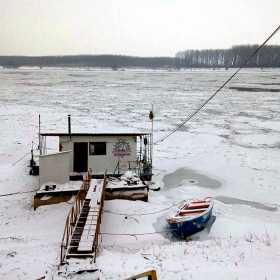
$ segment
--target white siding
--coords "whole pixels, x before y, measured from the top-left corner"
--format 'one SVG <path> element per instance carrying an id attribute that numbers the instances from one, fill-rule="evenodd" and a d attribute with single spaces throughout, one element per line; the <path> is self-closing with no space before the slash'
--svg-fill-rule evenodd
<path id="1" fill-rule="evenodd" d="M 39 158 L 39 166 L 40 170 L 39 174 L 40 186 L 41 186 L 46 183 L 50 182 L 54 182 L 59 184 L 63 184 L 69 182 L 69 152 L 61 152 L 61 153 L 42 155 Z"/>
<path id="2" fill-rule="evenodd" d="M 73 168 L 74 154 L 74 142 L 88 142 L 86 143 L 95 142 L 106 142 L 106 155 L 90 155 L 88 150 L 88 168 L 92 169 L 93 173 L 104 173 L 104 171 L 107 167 L 108 174 L 109 173 L 113 172 L 116 168 L 118 161 L 136 161 L 137 148 L 136 137 L 123 135 L 111 136 L 102 135 L 102 136 L 97 135 L 93 136 L 85 136 L 82 135 L 78 136 L 71 136 L 71 141 L 69 136 L 60 136 L 59 141 L 63 147 L 62 151 L 70 151 L 71 149 L 70 156 L 70 160 L 69 171 L 74 172 Z M 122 157 L 114 156 L 114 147 L 119 139 L 124 139 L 129 143 L 131 150 L 131 155 Z M 137 165 L 132 163 L 130 167 L 134 167 Z"/>

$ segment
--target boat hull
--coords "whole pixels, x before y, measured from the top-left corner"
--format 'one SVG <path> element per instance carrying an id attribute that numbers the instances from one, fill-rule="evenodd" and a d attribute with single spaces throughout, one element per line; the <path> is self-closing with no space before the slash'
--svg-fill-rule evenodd
<path id="1" fill-rule="evenodd" d="M 190 213 L 188 214 L 181 214 L 185 212 L 183 211 L 185 210 L 181 209 L 174 215 L 174 213 L 169 215 L 167 218 L 167 222 L 171 229 L 179 235 L 184 238 L 185 238 L 199 231 L 204 229 L 207 222 L 208 222 L 212 215 L 213 205 L 214 204 L 212 198 L 209 202 L 208 200 L 209 205 L 207 209 L 203 210 L 199 210 L 196 212 L 202 212 L 200 213 L 195 214 L 193 213 L 197 210 L 189 210 L 185 211 Z M 178 216 L 178 213 L 182 213 L 180 214 Z"/>
<path id="2" fill-rule="evenodd" d="M 171 229 L 184 238 L 189 236 L 205 228 L 205 224 L 208 222 L 212 215 L 212 208 L 208 213 L 200 217 L 198 217 L 192 220 L 187 221 L 169 222 L 168 223 Z"/>

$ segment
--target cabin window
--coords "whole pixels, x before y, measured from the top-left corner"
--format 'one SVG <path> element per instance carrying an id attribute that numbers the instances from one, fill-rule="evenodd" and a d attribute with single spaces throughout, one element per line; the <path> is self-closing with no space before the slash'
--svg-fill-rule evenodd
<path id="1" fill-rule="evenodd" d="M 106 142 L 90 142 L 89 145 L 89 155 L 106 155 Z"/>

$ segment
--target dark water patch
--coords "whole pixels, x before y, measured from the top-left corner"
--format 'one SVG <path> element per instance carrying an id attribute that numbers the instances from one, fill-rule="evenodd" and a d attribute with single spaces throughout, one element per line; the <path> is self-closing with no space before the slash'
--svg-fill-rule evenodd
<path id="1" fill-rule="evenodd" d="M 224 113 L 216 110 L 207 109 L 206 112 L 209 114 L 217 115 L 221 115 Z"/>
<path id="2" fill-rule="evenodd" d="M 87 74 L 69 74 L 67 75 L 71 77 L 82 78 L 93 78 L 94 76 L 94 74 L 89 75 Z"/>
<path id="3" fill-rule="evenodd" d="M 218 135 L 221 137 L 225 139 L 230 140 L 230 135 Z"/>
<path id="4" fill-rule="evenodd" d="M 21 73 L 17 72 L 1 72 L 1 76 L 3 74 L 9 74 L 7 75 L 13 74 L 18 75 Z M 8 69 L 7 71 L 9 71 Z"/>
<path id="5" fill-rule="evenodd" d="M 180 168 L 178 169 L 172 173 L 165 175 L 163 179 L 164 186 L 167 190 L 171 188 L 182 184 L 184 180 L 188 181 L 190 185 L 196 185 L 200 187 L 216 189 L 221 187 L 222 183 L 217 180 L 211 178 L 207 176 L 190 169 L 184 168 Z"/>
<path id="6" fill-rule="evenodd" d="M 263 120 L 270 120 L 270 119 L 269 117 L 257 116 L 253 115 L 249 115 L 248 113 L 241 112 L 236 116 L 241 116 L 251 118 Z"/>
<path id="7" fill-rule="evenodd" d="M 180 131 L 181 131 L 185 132 L 190 130 L 189 127 L 188 127 L 185 125 L 184 125 L 180 127 L 179 130 Z"/>
<path id="8" fill-rule="evenodd" d="M 225 204 L 234 204 L 247 205 L 258 209 L 265 210 L 273 212 L 275 212 L 279 209 L 276 207 L 271 207 L 264 204 L 263 204 L 256 202 L 244 200 L 234 198 L 230 197 L 220 196 L 216 196 L 218 197 L 213 197 L 217 200 Z"/>
<path id="9" fill-rule="evenodd" d="M 280 85 L 280 83 L 257 83 L 260 85 Z"/>
<path id="10" fill-rule="evenodd" d="M 36 87 L 45 86 L 49 86 L 46 84 L 37 84 L 31 83 L 25 82 L 27 83 L 18 83 L 18 85 L 29 86 Z"/>
<path id="11" fill-rule="evenodd" d="M 228 88 L 240 91 L 253 92 L 280 92 L 280 89 L 275 89 L 265 88 L 261 88 L 245 87 L 230 87 Z"/>
<path id="12" fill-rule="evenodd" d="M 25 82 L 23 83 L 20 82 L 16 84 L 21 85 L 28 87 L 53 87 L 57 85 L 59 85 L 59 83 L 36 83 L 38 84 Z"/>
<path id="13" fill-rule="evenodd" d="M 276 149 L 280 149 L 280 145 L 276 146 L 274 146 L 270 148 Z"/>

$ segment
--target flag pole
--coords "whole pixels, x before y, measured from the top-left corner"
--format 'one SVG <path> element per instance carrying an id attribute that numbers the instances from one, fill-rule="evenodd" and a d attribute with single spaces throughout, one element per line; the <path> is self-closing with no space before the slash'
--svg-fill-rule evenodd
<path id="1" fill-rule="evenodd" d="M 150 158 L 152 164 L 153 150 L 153 122 L 154 116 L 153 107 L 153 103 L 152 105 L 152 111 L 153 115 L 152 122 L 152 130 L 151 141 L 150 145 L 152 146 L 150 146 L 151 152 L 151 156 L 150 154 L 151 160 Z"/>

